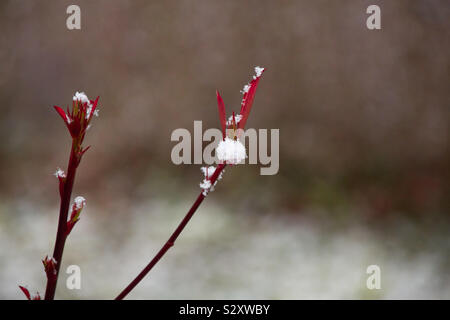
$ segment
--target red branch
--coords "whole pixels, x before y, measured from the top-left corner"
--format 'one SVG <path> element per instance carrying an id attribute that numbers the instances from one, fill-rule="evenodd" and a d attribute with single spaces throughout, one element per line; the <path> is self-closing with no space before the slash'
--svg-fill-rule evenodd
<path id="1" fill-rule="evenodd" d="M 56 277 L 48 277 L 45 295 L 45 300 L 53 300 L 54 298 L 57 282 L 63 254 L 65 242 L 67 237 L 67 221 L 73 185 L 74 183 L 76 171 L 79 161 L 79 155 L 77 155 L 78 142 L 75 138 L 72 143 L 72 147 L 68 165 L 67 176 L 63 189 L 61 200 L 59 217 L 58 226 L 54 250 L 53 253 L 53 257 L 56 261 Z"/>
<path id="2" fill-rule="evenodd" d="M 114 300 L 122 300 L 129 292 L 133 290 L 136 286 L 148 273 L 174 244 L 176 240 L 192 217 L 196 211 L 203 201 L 205 197 L 202 191 L 199 195 L 194 203 L 183 219 L 167 241 L 164 245 L 150 262 L 139 274 Z M 220 174 L 226 166 L 225 164 L 219 164 L 210 179 L 213 186 Z"/>

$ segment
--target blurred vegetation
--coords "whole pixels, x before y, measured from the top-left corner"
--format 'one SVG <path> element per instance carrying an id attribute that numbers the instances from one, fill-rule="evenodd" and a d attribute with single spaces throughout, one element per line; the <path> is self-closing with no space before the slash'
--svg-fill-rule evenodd
<path id="1" fill-rule="evenodd" d="M 199 192 L 200 165 L 173 165 L 170 159 L 172 130 L 179 128 L 193 129 L 193 120 L 203 120 L 203 129 L 219 127 L 215 90 L 220 89 L 228 111 L 238 110 L 242 89 L 257 65 L 266 67 L 247 127 L 280 129 L 280 170 L 276 176 L 260 176 L 257 164 L 228 168 L 216 191 L 209 196 L 170 253 L 134 291 L 132 298 L 168 299 L 226 298 L 449 298 L 450 155 L 449 140 L 450 1 L 446 0 L 376 0 L 382 11 L 382 30 L 370 32 L 366 27 L 366 8 L 373 0 L 212 1 L 78 0 L 82 16 L 82 30 L 66 30 L 68 0 L 0 1 L 0 244 L 0 298 L 23 298 L 16 285 L 21 282 L 42 291 L 44 276 L 39 260 L 52 249 L 57 220 L 58 193 L 54 170 L 66 167 L 71 138 L 52 106 L 70 105 L 74 91 L 85 91 L 89 97 L 100 96 L 100 117 L 94 120 L 85 142 L 92 145 L 80 165 L 73 194 L 86 196 L 88 205 L 67 244 L 63 264 L 78 263 L 83 269 L 83 290 L 70 291 L 59 285 L 58 298 L 113 298 L 159 248 Z M 368 291 L 365 286 L 366 266 L 376 263 L 383 267 L 382 291 Z"/>
<path id="2" fill-rule="evenodd" d="M 162 2 L 104 1 L 78 1 L 82 11 L 82 31 L 68 31 L 65 26 L 67 1 L 47 1 L 31 2 L 3 1 L 0 5 L 0 56 L 3 62 L 0 75 L 0 194 L 6 199 L 26 198 L 50 204 L 56 200 L 55 182 L 51 174 L 57 166 L 66 167 L 69 136 L 51 106 L 69 104 L 74 91 L 84 91 L 91 97 L 100 95 L 100 116 L 94 123 L 86 141 L 93 146 L 82 163 L 75 187 L 100 205 L 117 198 L 131 203 L 154 198 L 176 198 L 197 190 L 200 174 L 198 165 L 175 166 L 170 161 L 170 133 L 177 128 L 193 129 L 193 120 L 203 120 L 203 128 L 219 127 L 214 90 L 220 88 L 228 110 L 237 110 L 242 86 L 249 78 L 255 65 L 265 66 L 267 71 L 260 85 L 249 123 L 250 128 L 280 128 L 280 170 L 277 176 L 260 176 L 257 165 L 228 169 L 216 200 L 254 211 L 284 210 L 300 214 L 305 207 L 318 207 L 333 211 L 350 212 L 350 208 L 360 209 L 360 214 L 378 218 L 401 213 L 413 216 L 449 213 L 449 48 L 449 20 L 450 6 L 448 1 L 378 1 L 382 9 L 382 31 L 368 31 L 365 26 L 367 1 L 235 1 L 231 2 L 193 1 Z"/>

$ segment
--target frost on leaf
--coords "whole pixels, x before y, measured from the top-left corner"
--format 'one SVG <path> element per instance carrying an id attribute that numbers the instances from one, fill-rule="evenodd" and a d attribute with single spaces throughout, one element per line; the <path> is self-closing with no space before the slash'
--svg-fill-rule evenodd
<path id="1" fill-rule="evenodd" d="M 241 91 L 242 94 L 244 94 L 248 92 L 250 88 L 250 86 L 251 85 L 248 84 L 244 85 L 243 89 Z"/>
<path id="2" fill-rule="evenodd" d="M 211 177 L 214 173 L 216 168 L 214 166 L 211 166 L 207 167 L 201 167 L 201 170 L 205 177 L 206 178 L 210 179 Z"/>
<path id="3" fill-rule="evenodd" d="M 242 115 L 239 114 L 234 116 L 235 124 L 237 125 L 242 119 Z M 227 126 L 231 126 L 233 123 L 233 116 L 234 115 L 230 116 L 226 123 Z"/>
<path id="4" fill-rule="evenodd" d="M 258 66 L 254 68 L 256 76 L 256 77 L 260 77 L 261 76 L 263 71 L 265 70 L 263 69 L 265 68 L 261 67 Z"/>
<path id="5" fill-rule="evenodd" d="M 73 139 L 74 138 L 78 138 L 81 144 L 83 140 L 85 132 L 90 124 L 93 115 L 98 116 L 98 111 L 97 106 L 99 97 L 92 101 L 88 98 L 84 92 L 76 92 L 73 98 L 72 109 L 67 108 L 67 113 L 62 108 L 58 106 L 54 106 L 55 109 L 61 117 L 65 123 Z"/>
<path id="6" fill-rule="evenodd" d="M 262 74 L 266 69 L 258 66 L 254 68 L 255 74 L 249 84 L 245 86 L 243 91 L 243 96 L 241 104 L 241 109 L 239 114 L 243 117 L 242 118 L 238 126 L 238 129 L 242 129 L 244 128 L 250 112 L 252 106 L 258 83 Z"/>

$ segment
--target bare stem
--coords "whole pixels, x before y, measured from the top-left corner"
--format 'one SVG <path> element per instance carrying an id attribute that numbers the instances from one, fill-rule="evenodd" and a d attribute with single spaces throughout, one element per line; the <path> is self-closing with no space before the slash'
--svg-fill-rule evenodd
<path id="1" fill-rule="evenodd" d="M 65 181 L 61 198 L 59 218 L 57 232 L 53 254 L 53 257 L 56 261 L 56 275 L 53 277 L 48 277 L 45 295 L 45 300 L 53 300 L 55 295 L 56 288 L 65 244 L 67 236 L 67 221 L 73 185 L 74 183 L 76 171 L 78 164 L 78 157 L 76 154 L 79 142 L 77 139 L 73 139 L 72 144 L 71 152 L 68 165 L 66 181 Z"/>
<path id="2" fill-rule="evenodd" d="M 149 263 L 138 275 L 114 300 L 122 300 L 127 294 L 133 290 L 136 286 L 149 272 L 158 262 L 165 254 L 174 244 L 176 240 L 192 217 L 200 205 L 203 201 L 205 197 L 201 192 L 192 206 L 178 226 L 164 245 Z M 219 164 L 216 169 L 210 180 L 213 186 L 218 177 L 225 167 L 225 164 Z"/>

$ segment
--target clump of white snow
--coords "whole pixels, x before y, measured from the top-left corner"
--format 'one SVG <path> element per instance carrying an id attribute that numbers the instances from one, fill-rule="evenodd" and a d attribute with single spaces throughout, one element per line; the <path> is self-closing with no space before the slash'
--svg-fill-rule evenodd
<path id="1" fill-rule="evenodd" d="M 200 188 L 203 189 L 203 192 L 202 192 L 205 197 L 208 193 L 208 192 L 212 185 L 211 186 L 211 181 L 205 178 L 201 184 L 200 182 Z"/>
<path id="2" fill-rule="evenodd" d="M 218 181 L 222 179 L 223 174 L 225 170 L 223 168 L 222 170 L 215 181 L 213 185 L 211 182 L 211 178 L 214 173 L 217 167 L 211 166 L 207 167 L 201 167 L 201 171 L 202 171 L 205 177 L 205 178 L 201 184 L 200 182 L 200 188 L 204 189 L 203 190 L 202 194 L 206 197 L 209 192 L 213 192 L 216 185 Z"/>
<path id="3" fill-rule="evenodd" d="M 227 137 L 226 139 L 221 141 L 216 149 L 216 153 L 219 160 L 226 162 L 228 164 L 237 164 L 246 158 L 246 150 L 244 145 L 238 140 L 234 140 Z"/>
<path id="4" fill-rule="evenodd" d="M 79 210 L 83 208 L 86 204 L 86 202 L 85 198 L 81 196 L 77 196 L 74 200 L 74 203 L 77 210 Z"/>
<path id="5" fill-rule="evenodd" d="M 58 167 L 55 173 L 54 172 L 55 177 L 60 178 L 66 178 L 66 175 L 64 171 Z"/>
<path id="6" fill-rule="evenodd" d="M 254 68 L 256 75 L 256 77 L 260 77 L 261 76 L 263 71 L 265 70 L 263 69 L 265 68 L 261 67 L 258 66 Z"/>

